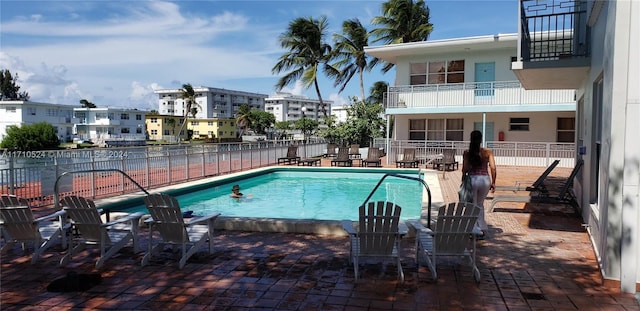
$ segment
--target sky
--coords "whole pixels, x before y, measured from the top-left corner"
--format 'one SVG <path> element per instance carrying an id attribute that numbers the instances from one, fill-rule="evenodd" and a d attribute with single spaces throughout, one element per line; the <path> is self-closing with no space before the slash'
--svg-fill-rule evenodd
<path id="1" fill-rule="evenodd" d="M 275 86 L 281 75 L 272 74 L 272 68 L 285 50 L 280 47 L 278 38 L 294 18 L 326 16 L 329 24 L 327 41 L 332 42 L 332 34 L 341 32 L 342 21 L 357 17 L 369 31 L 374 28 L 370 23 L 373 17 L 381 15 L 382 1 L 360 0 L 320 0 L 258 1 L 238 0 L 226 1 L 204 0 L 154 1 L 130 0 L 113 1 L 1 0 L 0 5 L 0 67 L 18 75 L 17 84 L 30 95 L 31 101 L 78 106 L 81 99 L 86 99 L 99 107 L 132 108 L 144 110 L 158 109 L 158 96 L 152 92 L 158 89 L 178 89 L 187 84 L 272 95 L 277 91 Z M 511 33 L 517 33 L 517 0 L 511 0 L 447 0 L 427 1 L 433 30 L 428 40 L 434 40 Z M 361 94 L 356 76 L 341 94 L 330 80 L 320 74 L 319 83 L 323 99 L 333 100 L 336 106 L 350 103 L 349 98 Z M 378 66 L 364 76 L 365 93 L 377 81 L 385 81 L 392 85 L 395 77 L 393 69 L 384 75 Z M 279 90 L 318 99 L 314 88 L 304 89 L 298 82 Z M 373 47 L 382 43 L 370 43 Z"/>

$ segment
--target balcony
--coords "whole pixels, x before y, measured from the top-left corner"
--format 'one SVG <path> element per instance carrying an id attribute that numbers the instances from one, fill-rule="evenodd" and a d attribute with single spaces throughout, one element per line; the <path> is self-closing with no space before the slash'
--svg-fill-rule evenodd
<path id="1" fill-rule="evenodd" d="M 451 84 L 415 85 L 389 87 L 386 97 L 386 114 L 445 113 L 478 112 L 505 112 L 528 111 L 576 111 L 575 90 L 525 90 L 519 81 L 496 81 L 494 82 L 482 82 Z"/>
<path id="2" fill-rule="evenodd" d="M 521 0 L 518 56 L 512 64 L 512 69 L 525 89 L 578 89 L 588 73 L 590 64 L 589 41 L 589 30 L 587 24 L 587 0 Z"/>

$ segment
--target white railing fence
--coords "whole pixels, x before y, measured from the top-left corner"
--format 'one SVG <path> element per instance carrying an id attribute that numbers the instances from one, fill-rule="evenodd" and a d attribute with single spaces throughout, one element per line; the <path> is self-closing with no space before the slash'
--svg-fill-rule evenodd
<path id="1" fill-rule="evenodd" d="M 495 157 L 496 165 L 545 167 L 549 165 L 556 159 L 560 159 L 559 167 L 573 168 L 575 164 L 576 148 L 574 143 L 530 142 L 518 142 L 490 141 L 485 143 L 488 148 L 492 149 Z M 456 158 L 461 164 L 463 152 L 469 148 L 469 141 L 442 141 L 392 140 L 387 148 L 385 138 L 378 138 L 374 140 L 374 146 L 387 149 L 387 162 L 391 164 L 395 162 L 402 153 L 404 148 L 415 148 L 417 157 L 423 159 L 429 158 L 431 155 L 441 154 L 444 149 L 456 149 Z"/>
<path id="2" fill-rule="evenodd" d="M 123 171 L 144 188 L 149 189 L 276 164 L 278 158 L 286 156 L 288 146 L 294 144 L 299 146 L 298 155 L 302 157 L 315 157 L 326 153 L 326 143 L 322 140 L 309 139 L 305 144 L 301 141 L 267 141 L 247 143 L 232 143 L 189 145 L 174 145 L 114 148 L 100 148 L 65 150 L 17 152 L 0 150 L 0 193 L 5 194 L 13 194 L 27 199 L 35 207 L 53 205 L 54 183 L 63 172 L 103 169 L 118 169 Z M 116 172 L 93 172 L 63 176 L 59 182 L 60 196 L 77 195 L 92 198 L 98 198 L 140 191 L 135 185 Z"/>

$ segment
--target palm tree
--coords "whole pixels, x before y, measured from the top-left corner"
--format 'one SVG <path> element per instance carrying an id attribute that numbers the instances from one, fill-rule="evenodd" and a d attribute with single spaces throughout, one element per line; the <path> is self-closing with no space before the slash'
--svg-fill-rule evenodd
<path id="1" fill-rule="evenodd" d="M 244 135 L 245 130 L 251 126 L 252 120 L 251 110 L 247 104 L 242 104 L 239 108 L 236 114 L 236 122 L 237 124 L 240 128 L 240 136 Z"/>
<path id="2" fill-rule="evenodd" d="M 369 71 L 378 64 L 378 59 L 367 55 L 364 51 L 364 47 L 368 46 L 369 34 L 366 29 L 357 18 L 343 22 L 342 30 L 343 34 L 334 34 L 335 45 L 333 53 L 338 61 L 333 65 L 340 69 L 340 73 L 335 82 L 335 86 L 341 85 L 338 93 L 342 92 L 355 73 L 358 72 L 361 92 L 361 99 L 365 99 L 365 94 L 363 76 L 365 70 Z"/>
<path id="3" fill-rule="evenodd" d="M 433 25 L 429 21 L 429 9 L 423 0 L 390 0 L 382 4 L 382 16 L 374 17 L 371 23 L 374 25 L 379 25 L 382 27 L 371 30 L 371 35 L 377 38 L 373 42 L 381 41 L 386 44 L 390 44 L 414 42 L 426 41 L 433 29 Z M 386 63 L 382 70 L 386 72 L 393 68 L 394 64 Z"/>
<path id="4" fill-rule="evenodd" d="M 184 111 L 184 119 L 181 126 L 179 133 L 177 134 L 181 137 L 180 133 L 184 130 L 187 123 L 189 114 L 192 113 L 195 119 L 195 113 L 191 110 L 196 109 L 196 114 L 199 104 L 195 100 L 196 95 L 194 90 L 191 84 L 188 83 L 183 85 L 182 89 L 180 90 L 180 94 L 179 98 L 183 99 Z"/>
<path id="5" fill-rule="evenodd" d="M 82 108 L 96 108 L 97 106 L 91 102 L 85 99 L 82 99 L 78 102 L 80 103 Z"/>
<path id="6" fill-rule="evenodd" d="M 166 120 L 167 125 L 170 126 L 172 132 L 170 133 L 173 135 L 175 135 L 176 119 L 172 117 L 168 117 Z M 178 141 L 179 136 L 176 136 L 176 141 Z"/>
<path id="7" fill-rule="evenodd" d="M 299 80 L 303 83 L 303 87 L 308 88 L 313 84 L 317 93 L 320 106 L 325 117 L 327 116 L 326 108 L 322 98 L 317 78 L 318 70 L 321 65 L 324 72 L 329 76 L 334 77 L 338 76 L 340 71 L 329 64 L 331 57 L 331 46 L 325 42 L 324 38 L 328 27 L 327 19 L 324 16 L 317 20 L 311 17 L 307 18 L 297 18 L 289 23 L 288 29 L 279 36 L 280 45 L 287 50 L 279 59 L 272 69 L 273 74 L 278 74 L 283 71 L 292 70 L 280 78 L 276 85 L 278 91 L 287 86 Z"/>
<path id="8" fill-rule="evenodd" d="M 384 96 L 388 89 L 388 83 L 384 81 L 376 81 L 370 89 L 370 95 L 367 99 L 368 104 L 369 103 L 376 103 L 380 104 L 384 107 L 385 107 Z"/>

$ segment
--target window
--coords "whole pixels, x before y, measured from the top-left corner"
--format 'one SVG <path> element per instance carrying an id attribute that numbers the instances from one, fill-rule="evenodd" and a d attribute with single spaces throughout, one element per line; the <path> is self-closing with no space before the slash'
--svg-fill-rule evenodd
<path id="1" fill-rule="evenodd" d="M 428 120 L 427 131 L 427 140 L 436 140 L 443 141 L 445 138 L 445 120 L 443 119 L 430 119 Z"/>
<path id="2" fill-rule="evenodd" d="M 170 135 L 170 133 L 168 129 L 165 129 L 164 131 L 164 135 Z"/>
<path id="3" fill-rule="evenodd" d="M 150 119 L 150 123 L 157 123 L 157 118 L 153 117 L 151 118 Z"/>
<path id="4" fill-rule="evenodd" d="M 107 119 L 107 114 L 105 113 L 96 113 L 96 120 L 105 119 Z"/>
<path id="5" fill-rule="evenodd" d="M 464 76 L 465 60 L 455 60 L 451 61 L 444 61 L 424 63 L 410 63 L 410 85 L 438 84 L 464 83 Z"/>
<path id="6" fill-rule="evenodd" d="M 412 120 L 409 120 L 409 139 L 412 140 L 425 140 L 425 119 L 416 119 Z"/>
<path id="7" fill-rule="evenodd" d="M 575 142 L 575 118 L 557 118 L 557 142 L 564 142 L 571 143 Z"/>
<path id="8" fill-rule="evenodd" d="M 510 118 L 510 131 L 529 131 L 529 118 Z"/>
<path id="9" fill-rule="evenodd" d="M 199 124 L 199 122 L 197 121 L 191 121 L 191 125 L 194 126 L 198 126 Z"/>
<path id="10" fill-rule="evenodd" d="M 36 108 L 32 107 L 29 107 L 28 110 L 28 114 L 31 115 L 36 115 Z"/>
<path id="11" fill-rule="evenodd" d="M 55 117 L 58 116 L 58 110 L 54 109 L 47 109 L 47 116 Z"/>
<path id="12" fill-rule="evenodd" d="M 129 120 L 129 114 L 123 113 L 120 115 L 120 119 L 123 120 Z"/>
<path id="13" fill-rule="evenodd" d="M 16 111 L 16 107 L 10 106 L 11 107 L 7 107 L 5 108 L 6 112 L 11 113 L 15 113 Z"/>
<path id="14" fill-rule="evenodd" d="M 154 129 L 152 130 L 151 131 L 151 135 L 155 135 L 154 136 L 158 134 L 158 131 Z"/>
<path id="15" fill-rule="evenodd" d="M 136 129 L 136 133 L 139 134 L 143 133 L 142 132 L 142 128 L 140 127 L 139 127 Z"/>
<path id="16" fill-rule="evenodd" d="M 446 133 L 445 137 L 447 141 L 463 141 L 464 132 L 463 131 L 464 119 L 447 119 L 446 122 Z"/>
<path id="17" fill-rule="evenodd" d="M 130 133 L 130 129 L 128 128 L 121 128 L 121 132 L 122 134 L 126 134 Z"/>
<path id="18" fill-rule="evenodd" d="M 213 121 L 209 121 L 207 122 L 208 126 L 213 126 L 214 124 L 214 122 Z"/>
<path id="19" fill-rule="evenodd" d="M 142 120 L 142 115 L 140 114 L 136 114 L 136 120 Z"/>

